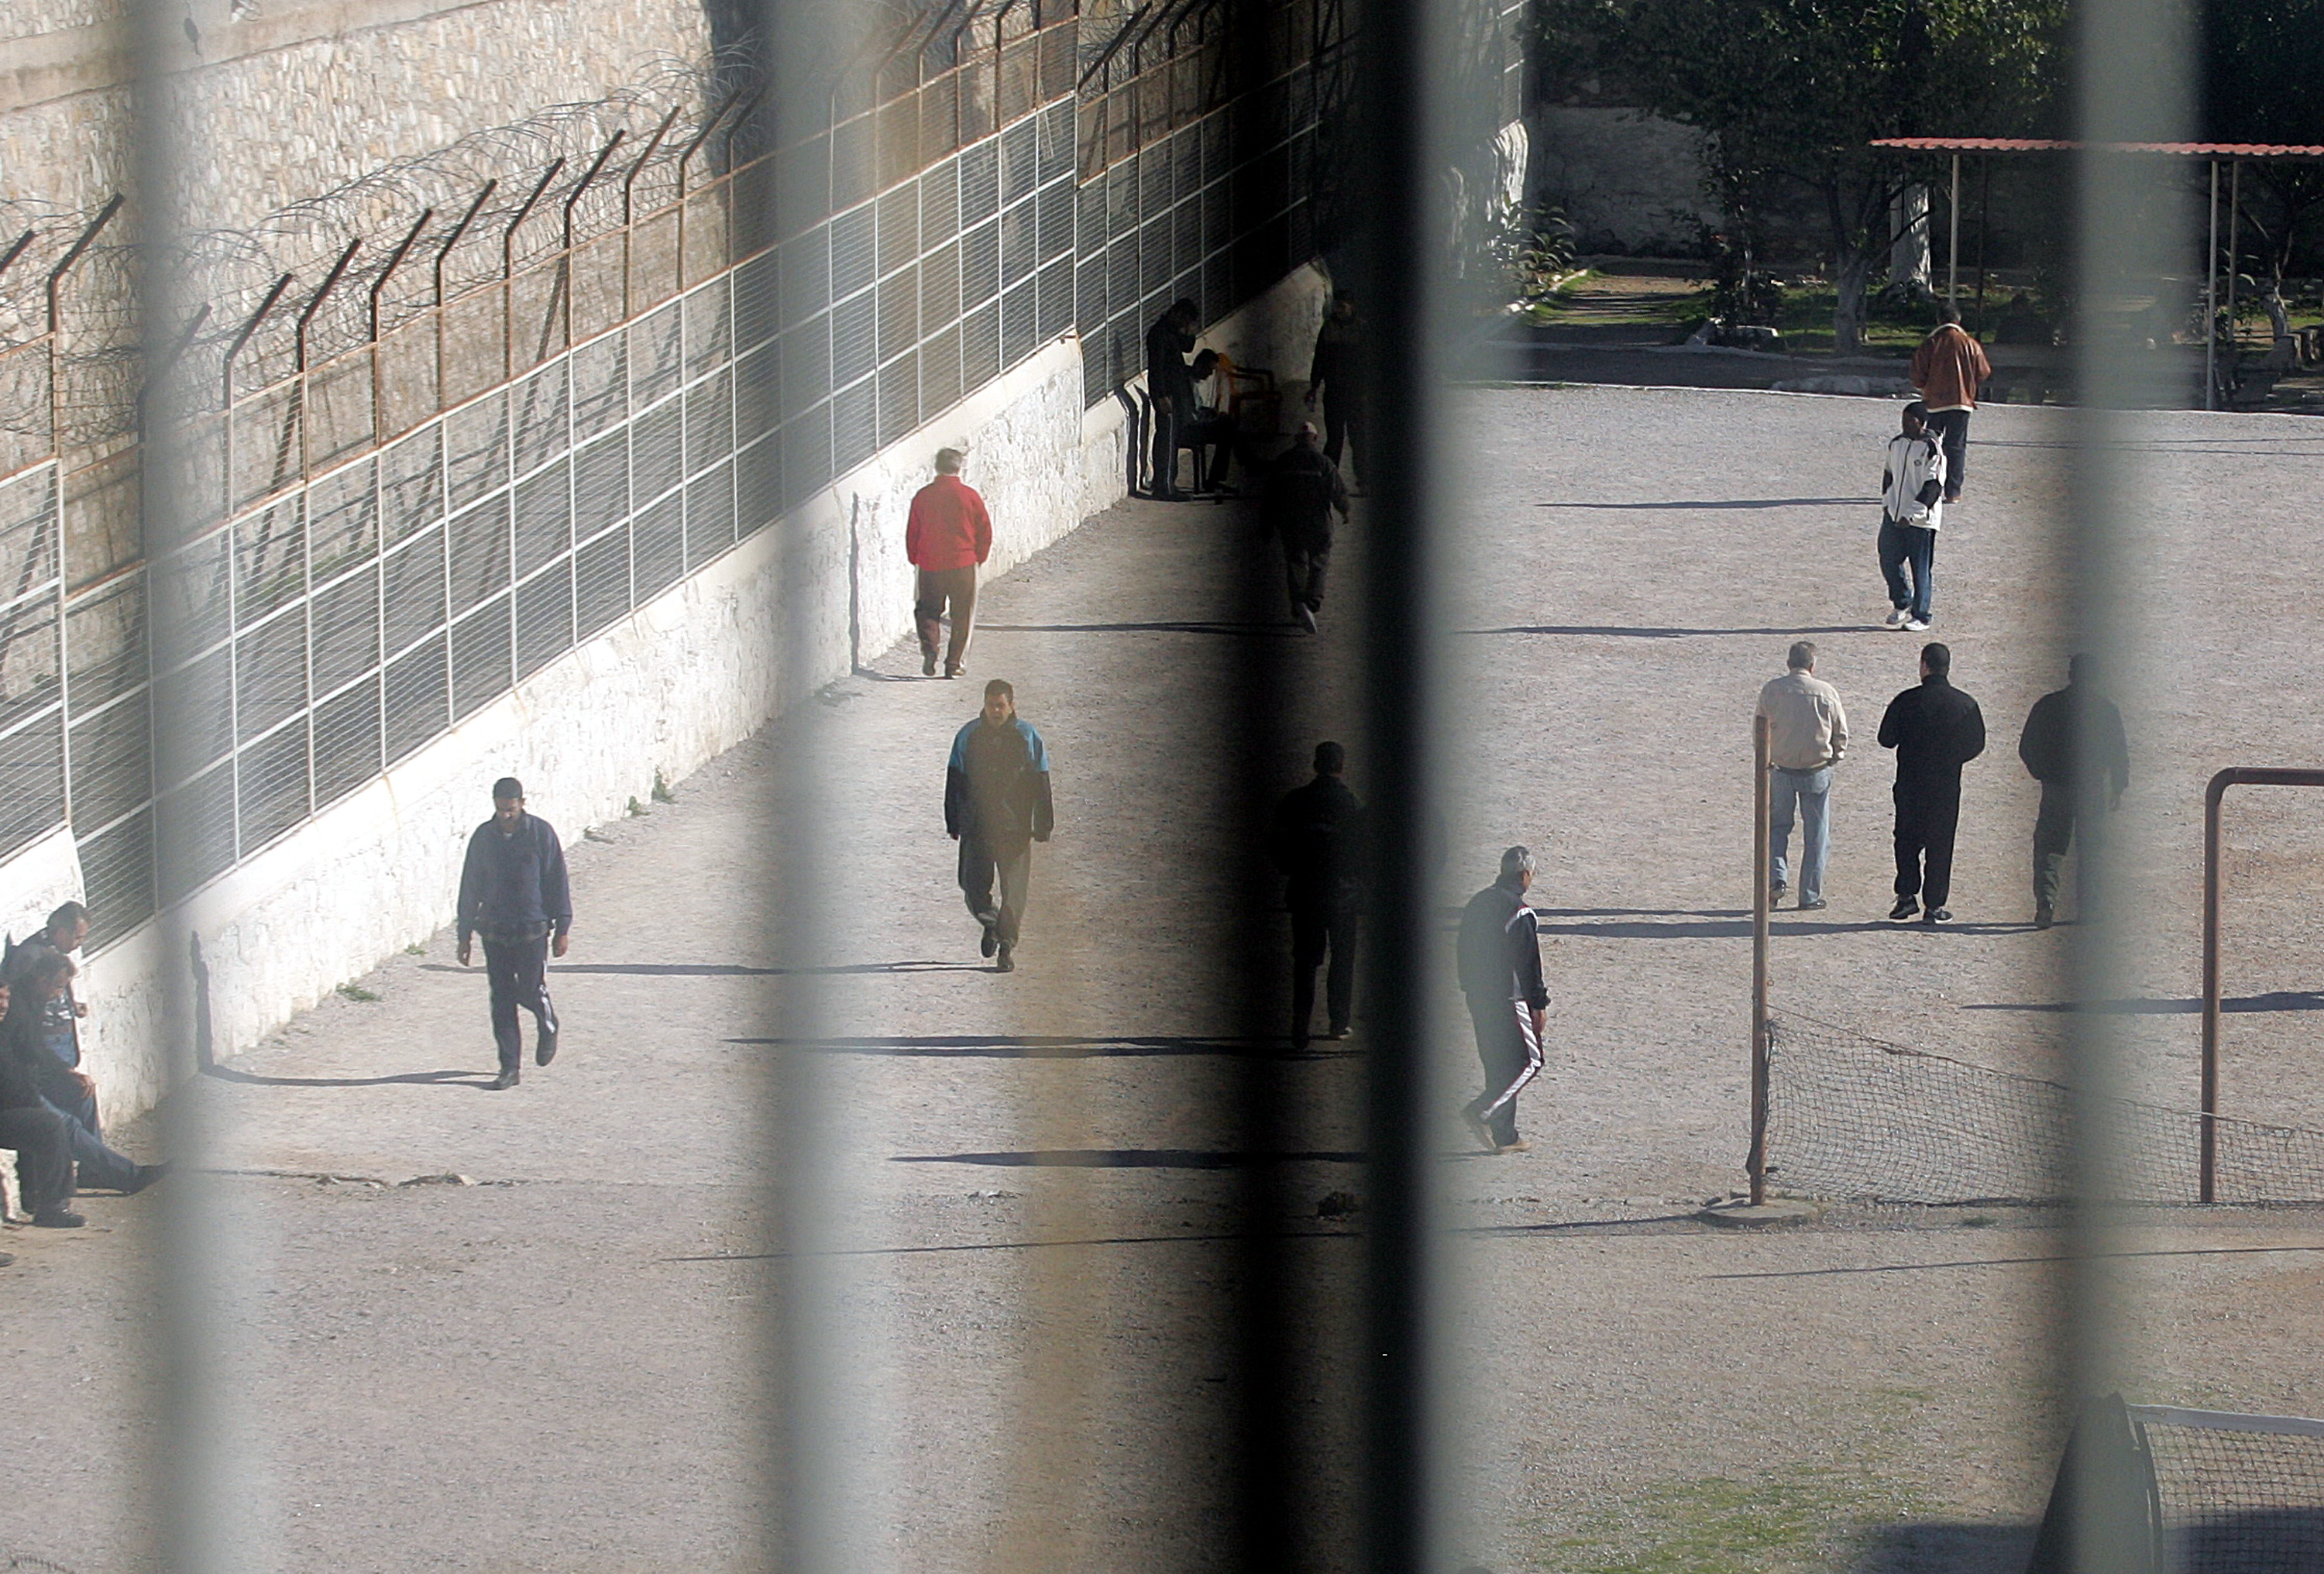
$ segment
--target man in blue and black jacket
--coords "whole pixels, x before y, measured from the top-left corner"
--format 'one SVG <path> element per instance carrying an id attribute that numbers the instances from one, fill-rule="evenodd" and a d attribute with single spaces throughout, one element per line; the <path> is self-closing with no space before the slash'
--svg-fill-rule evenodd
<path id="1" fill-rule="evenodd" d="M 473 833 L 466 852 L 457 907 L 457 960 L 464 967 L 471 962 L 473 934 L 482 936 L 490 986 L 491 1017 L 500 1060 L 494 1089 L 513 1088 L 519 1082 L 522 1045 L 518 1008 L 532 1011 L 537 1022 L 536 1058 L 540 1066 L 549 1064 L 557 1052 L 559 1024 L 545 984 L 546 961 L 567 954 L 572 915 L 567 873 L 559 839 L 549 823 L 526 813 L 523 787 L 515 778 L 502 778 L 493 787 L 495 814 Z"/>
<path id="2" fill-rule="evenodd" d="M 982 955 L 997 958 L 997 971 L 1010 972 L 1028 894 L 1031 842 L 1047 842 L 1054 825 L 1048 757 L 1038 732 L 1016 714 L 1012 685 L 997 677 L 987 684 L 982 712 L 955 734 L 947 768 L 944 811 L 947 835 L 959 842 L 958 880 L 968 907 L 982 927 Z M 997 907 L 992 898 L 996 876 L 1001 891 Z"/>

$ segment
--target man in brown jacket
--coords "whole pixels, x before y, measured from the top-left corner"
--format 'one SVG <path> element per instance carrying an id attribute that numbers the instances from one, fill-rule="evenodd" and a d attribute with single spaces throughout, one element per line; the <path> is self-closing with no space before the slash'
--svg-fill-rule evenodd
<path id="1" fill-rule="evenodd" d="M 1992 367 L 1980 344 L 1960 323 L 1958 308 L 1949 300 L 1939 303 L 1939 324 L 1916 349 L 1910 366 L 1910 379 L 1928 411 L 1927 424 L 1940 442 L 1945 461 L 1945 488 L 1941 500 L 1948 503 L 1959 501 L 1964 478 L 1967 430 L 1981 384 L 1992 375 Z"/>

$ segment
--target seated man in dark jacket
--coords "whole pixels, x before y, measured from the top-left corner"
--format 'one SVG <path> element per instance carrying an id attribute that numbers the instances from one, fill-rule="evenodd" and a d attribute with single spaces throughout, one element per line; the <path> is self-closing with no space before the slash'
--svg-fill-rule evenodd
<path id="1" fill-rule="evenodd" d="M 69 901 L 53 910 L 44 929 L 14 947 L 8 972 L 25 1009 L 35 1012 L 37 1020 L 24 1029 L 23 1063 L 46 1103 L 64 1118 L 70 1158 L 77 1167 L 78 1188 L 136 1192 L 161 1174 L 161 1166 L 141 1166 L 104 1141 L 96 1082 L 83 1069 L 78 1026 L 88 1008 L 77 999 L 71 982 L 78 971 L 71 958 L 86 940 L 88 926 L 86 909 L 80 903 Z M 62 964 L 56 973 L 60 981 L 53 991 L 45 990 L 34 979 L 51 962 Z"/>
<path id="2" fill-rule="evenodd" d="M 32 1056 L 49 1054 L 39 1043 L 41 1008 L 60 991 L 70 963 L 58 953 L 22 964 L 18 984 L 0 983 L 0 1147 L 15 1151 L 21 1207 L 42 1228 L 78 1228 L 86 1221 L 69 1209 L 74 1195 L 73 1166 L 67 1142 L 66 1118 L 43 1099 L 32 1072 Z"/>

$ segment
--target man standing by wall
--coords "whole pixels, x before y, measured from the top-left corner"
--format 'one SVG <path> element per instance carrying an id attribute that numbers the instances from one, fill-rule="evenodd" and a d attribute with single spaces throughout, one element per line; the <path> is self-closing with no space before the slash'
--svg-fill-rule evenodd
<path id="1" fill-rule="evenodd" d="M 1939 305 L 1939 323 L 1917 348 L 1911 362 L 1910 381 L 1928 410 L 1930 425 L 1941 444 L 1946 463 L 1943 502 L 1956 502 L 1961 494 L 1965 474 L 1966 436 L 1980 385 L 1992 375 L 1992 368 L 1982 346 L 1960 323 L 1958 308 L 1946 300 Z"/>
<path id="2" fill-rule="evenodd" d="M 1536 916 L 1525 898 L 1536 868 L 1528 848 L 1515 845 L 1503 852 L 1498 880 L 1470 899 L 1461 922 L 1457 949 L 1460 981 L 1470 1010 L 1485 1081 L 1484 1093 L 1463 1108 L 1463 1117 L 1489 1149 L 1499 1154 L 1527 1149 L 1516 1125 L 1516 1098 L 1543 1067 L 1547 994 L 1541 970 Z"/>
<path id="3" fill-rule="evenodd" d="M 457 907 L 457 962 L 465 968 L 472 959 L 472 935 L 482 935 L 489 981 L 491 1018 L 498 1052 L 499 1073 L 492 1087 L 503 1090 L 519 1084 L 522 1046 L 518 1008 L 531 1011 L 537 1022 L 536 1063 L 545 1067 L 557 1054 L 559 1024 L 545 982 L 546 960 L 567 955 L 572 916 L 567 867 L 558 837 L 548 822 L 526 813 L 523 787 L 515 778 L 503 778 L 493 786 L 494 814 L 472 834 L 465 861 Z"/>
<path id="4" fill-rule="evenodd" d="M 1360 363 L 1363 332 L 1351 295 L 1336 291 L 1316 340 L 1312 357 L 1305 401 L 1311 410 L 1322 400 L 1324 422 L 1323 453 L 1336 466 L 1342 464 L 1346 443 L 1351 439 L 1359 455 L 1365 451 Z"/>
<path id="5" fill-rule="evenodd" d="M 1987 740 L 1978 703 L 1950 684 L 1950 652 L 1946 645 L 1932 642 L 1923 648 L 1920 659 L 1921 684 L 1895 696 L 1885 713 L 1878 732 L 1879 746 L 1897 750 L 1897 775 L 1894 789 L 1897 900 L 1888 917 L 1902 921 L 1921 909 L 1924 925 L 1949 921 L 1948 899 L 1960 803 L 1961 767 L 1982 752 Z"/>
<path id="6" fill-rule="evenodd" d="M 1160 501 L 1187 501 L 1189 495 L 1176 486 L 1176 454 L 1182 430 L 1194 414 L 1194 380 L 1186 357 L 1194 348 L 1200 311 L 1191 300 L 1182 299 L 1173 304 L 1148 331 L 1146 339 L 1148 394 L 1151 402 L 1153 425 L 1149 495 Z"/>
<path id="7" fill-rule="evenodd" d="M 1345 519 L 1351 509 L 1347 488 L 1335 465 L 1315 446 L 1316 430 L 1312 422 L 1303 422 L 1291 446 L 1268 467 L 1265 492 L 1267 510 L 1284 551 L 1287 591 L 1294 618 L 1307 633 L 1315 634 L 1333 544 L 1334 512 Z"/>
<path id="8" fill-rule="evenodd" d="M 1358 913 L 1360 904 L 1364 806 L 1344 783 L 1345 750 L 1337 741 L 1323 741 L 1314 750 L 1314 779 L 1279 799 L 1269 827 L 1268 857 L 1286 880 L 1285 900 L 1292 919 L 1292 1044 L 1305 1049 L 1310 1042 L 1316 970 L 1329 952 L 1326 1038 L 1346 1038 L 1351 1020 Z"/>
<path id="9" fill-rule="evenodd" d="M 945 677 L 954 678 L 963 671 L 973 631 L 978 569 L 989 557 L 991 543 L 991 523 L 982 496 L 960 478 L 964 451 L 945 446 L 935 457 L 936 478 L 917 492 L 910 505 L 906 538 L 907 556 L 917 570 L 915 622 L 923 655 L 922 675 L 935 677 L 947 607 L 951 622 L 950 645 L 945 655 Z"/>
<path id="10" fill-rule="evenodd" d="M 1049 763 L 1040 734 L 1016 713 L 1012 685 L 997 677 L 987 684 L 982 713 L 955 733 L 946 772 L 945 819 L 947 834 L 960 843 L 957 878 L 968 908 L 982 927 L 981 954 L 997 958 L 997 971 L 1011 971 L 1028 895 L 1031 842 L 1048 842 L 1055 824 Z M 996 876 L 1000 889 L 998 906 L 993 899 Z"/>
<path id="11" fill-rule="evenodd" d="M 1769 718 L 1772 774 L 1770 804 L 1771 899 L 1779 902 L 1786 891 L 1786 853 L 1795 805 L 1802 831 L 1798 907 L 1803 911 L 1820 910 L 1828 906 L 1821 893 L 1830 841 L 1828 808 L 1833 769 L 1844 756 L 1849 735 L 1844 710 L 1836 688 L 1813 675 L 1818 647 L 1803 640 L 1789 647 L 1787 674 L 1766 682 L 1760 693 L 1756 713 Z"/>
<path id="12" fill-rule="evenodd" d="M 2077 872 L 2078 913 L 2089 918 L 2095 891 L 2091 872 L 2098 847 L 2103 844 L 2107 816 L 2117 807 L 2129 782 L 2126 741 L 2118 707 L 2097 692 L 2093 661 L 2084 654 L 2070 658 L 2068 687 L 2042 696 L 2031 709 L 2018 745 L 2021 760 L 2042 785 L 2042 797 L 2033 837 L 2034 925 L 2044 930 L 2053 925 L 2060 872 L 2079 825 L 2082 838 Z"/>

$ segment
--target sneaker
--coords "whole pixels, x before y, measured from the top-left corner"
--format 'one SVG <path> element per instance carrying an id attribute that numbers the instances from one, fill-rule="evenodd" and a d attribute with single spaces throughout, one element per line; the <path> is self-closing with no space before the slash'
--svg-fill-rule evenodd
<path id="1" fill-rule="evenodd" d="M 1778 882 L 1770 887 L 1770 905 L 1779 904 L 1788 893 L 1790 888 L 1786 883 Z"/>
<path id="2" fill-rule="evenodd" d="M 56 1208 L 35 1212 L 32 1221 L 34 1226 L 46 1229 L 78 1229 L 85 1226 L 86 1220 L 82 1215 L 60 1208 Z"/>
<path id="3" fill-rule="evenodd" d="M 995 966 L 997 971 L 1005 973 L 1014 971 L 1014 963 L 1010 946 L 1004 944 L 998 946 L 998 953 Z"/>
<path id="4" fill-rule="evenodd" d="M 1810 899 L 1803 899 L 1798 905 L 1798 910 L 1805 912 L 1824 910 L 1828 906 L 1828 902 L 1822 898 Z"/>
<path id="5" fill-rule="evenodd" d="M 1941 907 L 1932 907 L 1922 916 L 1922 922 L 1927 926 L 1951 920 L 1952 916 L 1948 909 Z"/>
<path id="6" fill-rule="evenodd" d="M 1328 1041 L 1342 1041 L 1351 1036 L 1351 1028 L 1345 1025 L 1333 1026 L 1323 1036 Z"/>
<path id="7" fill-rule="evenodd" d="M 1484 1119 L 1481 1111 L 1481 1099 L 1463 1105 L 1460 1110 L 1462 1118 L 1486 1152 L 1497 1152 L 1499 1146 Z"/>
<path id="8" fill-rule="evenodd" d="M 1885 621 L 1885 627 L 1891 630 L 1902 630 L 1909 621 L 1910 615 L 1907 608 L 1898 607 L 1893 609 Z"/>
<path id="9" fill-rule="evenodd" d="M 1916 896 L 1904 896 L 1899 897 L 1888 915 L 1889 920 L 1899 921 L 1909 918 L 1920 909 Z"/>
<path id="10" fill-rule="evenodd" d="M 1932 626 L 1929 621 L 1915 617 L 1907 621 L 1902 627 L 1904 631 L 1915 632 L 1925 631 Z"/>
<path id="11" fill-rule="evenodd" d="M 943 675 L 945 680 L 955 680 L 966 671 L 964 666 L 946 667 Z"/>
<path id="12" fill-rule="evenodd" d="M 924 677 L 935 677 L 937 669 L 937 658 L 933 651 L 925 653 L 921 669 Z"/>
<path id="13" fill-rule="evenodd" d="M 1526 1140 L 1520 1137 L 1505 1144 L 1499 1144 L 1494 1151 L 1499 1155 L 1504 1155 L 1531 1151 L 1531 1144 Z"/>
<path id="14" fill-rule="evenodd" d="M 1318 626 L 1313 610 L 1302 603 L 1295 606 L 1294 614 L 1296 621 L 1305 632 L 1313 635 L 1318 633 Z"/>
<path id="15" fill-rule="evenodd" d="M 2054 909 L 2049 905 L 2037 905 L 2034 918 L 2034 925 L 2038 930 L 2045 930 L 2054 925 Z"/>
<path id="16" fill-rule="evenodd" d="M 521 1081 L 520 1072 L 514 1068 L 502 1070 L 490 1085 L 493 1090 L 501 1091 L 515 1087 Z"/>

